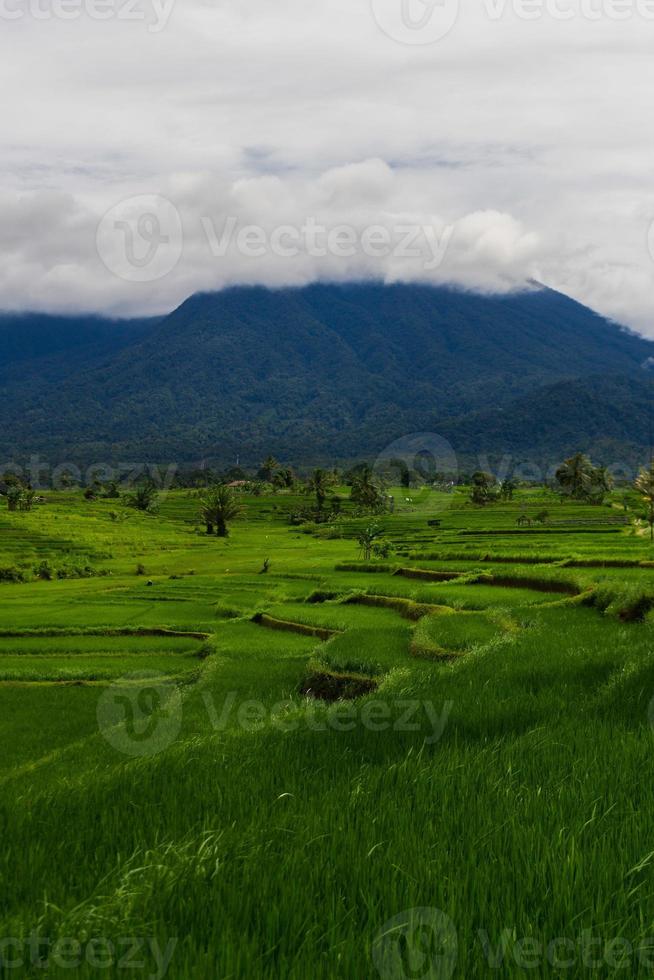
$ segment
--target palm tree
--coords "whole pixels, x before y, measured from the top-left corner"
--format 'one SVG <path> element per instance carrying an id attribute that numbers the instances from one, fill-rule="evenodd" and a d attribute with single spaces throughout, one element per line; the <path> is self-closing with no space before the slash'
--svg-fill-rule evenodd
<path id="1" fill-rule="evenodd" d="M 650 465 L 649 469 L 642 469 L 635 482 L 635 486 L 647 508 L 647 519 L 650 530 L 650 541 L 654 543 L 654 460 Z"/>
<path id="2" fill-rule="evenodd" d="M 613 477 L 606 467 L 601 467 L 593 468 L 590 477 L 589 497 L 593 503 L 602 504 L 607 493 L 609 493 L 613 484 Z"/>
<path id="3" fill-rule="evenodd" d="M 312 473 L 306 484 L 306 492 L 315 494 L 317 507 L 318 511 L 322 511 L 324 506 L 328 491 L 333 483 L 333 476 L 327 471 L 321 468 L 317 468 Z"/>
<path id="4" fill-rule="evenodd" d="M 200 498 L 200 517 L 206 525 L 207 534 L 213 534 L 215 528 L 217 536 L 227 537 L 229 533 L 227 523 L 241 516 L 243 512 L 243 506 L 231 489 L 224 485 L 218 485 Z"/>
<path id="5" fill-rule="evenodd" d="M 563 493 L 575 499 L 580 500 L 586 499 L 588 495 L 594 470 L 590 459 L 580 452 L 565 460 L 563 464 L 558 468 L 555 475 Z"/>
<path id="6" fill-rule="evenodd" d="M 148 480 L 136 486 L 134 493 L 129 496 L 127 502 L 129 506 L 144 512 L 153 513 L 157 507 L 157 500 L 158 494 L 156 486 L 152 480 Z"/>
<path id="7" fill-rule="evenodd" d="M 262 464 L 258 473 L 259 478 L 272 484 L 274 475 L 279 466 L 278 461 L 270 454 Z"/>
<path id="8" fill-rule="evenodd" d="M 375 481 L 372 469 L 368 465 L 364 465 L 352 478 L 351 491 L 350 497 L 351 501 L 371 510 L 379 510 L 383 505 L 384 499 L 379 487 Z"/>
<path id="9" fill-rule="evenodd" d="M 470 498 L 473 503 L 483 506 L 488 503 L 493 499 L 494 493 L 495 477 L 491 474 L 484 471 L 476 471 L 471 478 L 471 491 Z"/>
<path id="10" fill-rule="evenodd" d="M 516 489 L 516 483 L 511 479 L 506 479 L 500 483 L 500 496 L 502 500 L 508 501 L 512 501 L 514 493 Z"/>
<path id="11" fill-rule="evenodd" d="M 276 487 L 285 488 L 292 488 L 294 481 L 294 477 L 292 469 L 289 467 L 281 467 L 274 472 L 272 482 Z"/>

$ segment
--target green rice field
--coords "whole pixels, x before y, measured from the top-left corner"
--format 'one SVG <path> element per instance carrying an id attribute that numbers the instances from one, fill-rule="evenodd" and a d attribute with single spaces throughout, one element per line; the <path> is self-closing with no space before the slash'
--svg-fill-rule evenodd
<path id="1" fill-rule="evenodd" d="M 197 519 L 197 493 L 180 489 L 163 496 L 158 514 L 141 513 L 113 500 L 85 500 L 80 491 L 50 492 L 31 512 L 0 511 L 0 919 L 0 977 L 284 978 L 290 980 L 527 977 L 653 977 L 654 973 L 654 552 L 648 536 L 616 493 L 603 507 L 561 502 L 543 488 L 520 488 L 512 502 L 475 508 L 459 489 L 412 498 L 396 490 L 396 511 L 378 519 L 391 550 L 387 558 L 363 562 L 356 536 L 367 521 L 347 509 L 330 525 L 292 525 L 288 516 L 302 498 L 289 493 L 244 498 L 245 513 L 225 539 L 207 536 Z"/>

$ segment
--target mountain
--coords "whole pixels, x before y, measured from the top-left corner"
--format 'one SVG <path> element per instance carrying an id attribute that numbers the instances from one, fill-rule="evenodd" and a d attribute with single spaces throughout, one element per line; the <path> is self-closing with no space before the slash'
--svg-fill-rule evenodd
<path id="1" fill-rule="evenodd" d="M 542 387 L 504 406 L 478 411 L 444 423 L 441 427 L 442 436 L 452 442 L 461 458 L 469 459 L 482 452 L 497 465 L 503 456 L 511 455 L 514 465 L 523 460 L 545 467 L 582 449 L 606 466 L 623 465 L 631 472 L 642 464 L 654 434 L 654 378 L 647 373 L 640 371 L 629 375 L 599 375 L 562 381 Z"/>
<path id="2" fill-rule="evenodd" d="M 31 313 L 0 313 L 0 371 L 10 365 L 23 364 L 62 354 L 67 358 L 84 359 L 90 362 L 104 353 L 111 353 L 136 340 L 162 319 L 152 318 L 125 320 L 113 320 L 95 316 L 60 316 Z"/>
<path id="3" fill-rule="evenodd" d="M 555 458 L 565 450 L 630 442 L 629 453 L 646 444 L 649 380 L 641 365 L 654 354 L 654 344 L 620 328 L 561 294 L 543 287 L 496 298 L 424 285 L 385 285 L 370 283 L 273 290 L 249 286 L 193 296 L 165 318 L 113 322 L 97 318 L 53 318 L 0 316 L 0 393 L 3 409 L 0 449 L 5 459 L 39 453 L 52 461 L 218 462 L 256 462 L 269 452 L 295 463 L 373 456 L 395 438 L 421 429 L 444 434 L 466 458 L 477 453 L 536 452 Z"/>

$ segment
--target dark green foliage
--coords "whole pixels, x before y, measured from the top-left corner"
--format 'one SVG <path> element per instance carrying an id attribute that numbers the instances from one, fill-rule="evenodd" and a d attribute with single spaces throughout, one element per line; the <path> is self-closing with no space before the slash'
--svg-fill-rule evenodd
<path id="1" fill-rule="evenodd" d="M 495 477 L 491 474 L 483 471 L 477 471 L 472 474 L 471 483 L 470 499 L 475 504 L 483 506 L 497 499 L 498 493 L 496 487 Z"/>
<path id="2" fill-rule="evenodd" d="M 555 476 L 561 494 L 575 500 L 600 505 L 611 488 L 611 478 L 605 468 L 594 466 L 589 458 L 581 453 L 576 453 L 558 467 Z"/>
<path id="3" fill-rule="evenodd" d="M 158 492 L 155 483 L 149 479 L 136 486 L 134 490 L 127 498 L 127 505 L 143 512 L 151 513 L 155 513 L 157 509 L 157 504 Z"/>
<path id="4" fill-rule="evenodd" d="M 217 294 L 193 296 L 162 321 L 111 324 L 97 320 L 25 319 L 19 331 L 13 317 L 0 322 L 0 386 L 3 396 L 3 427 L 0 448 L 5 459 L 35 452 L 78 462 L 129 458 L 196 463 L 199 458 L 218 457 L 223 466 L 247 451 L 249 465 L 258 466 L 268 455 L 305 462 L 366 457 L 408 432 L 435 430 L 450 440 L 460 457 L 483 451 L 494 454 L 538 452 L 550 460 L 583 446 L 607 462 L 633 454 L 646 440 L 650 383 L 638 366 L 652 354 L 652 344 L 619 329 L 563 295 L 544 289 L 500 298 L 415 285 L 352 284 L 286 289 L 234 288 Z"/>
<path id="5" fill-rule="evenodd" d="M 200 499 L 200 516 L 206 527 L 207 534 L 211 534 L 215 531 L 216 535 L 220 537 L 227 537 L 229 533 L 229 523 L 243 515 L 243 507 L 236 495 L 228 486 L 218 485 L 203 495 Z"/>

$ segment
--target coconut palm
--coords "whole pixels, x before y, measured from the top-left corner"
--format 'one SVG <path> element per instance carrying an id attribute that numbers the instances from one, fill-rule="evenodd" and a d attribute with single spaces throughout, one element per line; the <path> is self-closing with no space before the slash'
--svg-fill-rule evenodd
<path id="1" fill-rule="evenodd" d="M 603 503 L 606 494 L 609 493 L 613 484 L 613 477 L 605 466 L 593 468 L 590 477 L 590 485 L 588 495 L 591 502 L 598 504 Z"/>
<path id="2" fill-rule="evenodd" d="M 333 475 L 326 470 L 321 468 L 316 468 L 313 472 L 307 482 L 305 488 L 306 492 L 315 494 L 316 499 L 316 503 L 318 511 L 322 511 L 324 506 L 329 488 L 333 485 Z"/>
<path id="3" fill-rule="evenodd" d="M 275 473 L 279 467 L 278 461 L 270 454 L 262 464 L 258 472 L 259 479 L 272 484 Z"/>
<path id="4" fill-rule="evenodd" d="M 221 537 L 227 537 L 229 533 L 228 523 L 240 517 L 243 512 L 243 506 L 231 489 L 224 485 L 217 485 L 200 498 L 200 516 L 206 526 L 207 534 L 213 534 L 215 529 L 215 533 Z"/>
<path id="5" fill-rule="evenodd" d="M 476 471 L 471 478 L 471 489 L 470 498 L 473 503 L 483 506 L 491 501 L 495 495 L 495 477 L 491 474 L 484 471 Z"/>
<path id="6" fill-rule="evenodd" d="M 384 496 L 375 479 L 372 469 L 367 465 L 363 465 L 352 478 L 350 499 L 354 503 L 373 511 L 382 509 L 385 503 Z"/>
<path id="7" fill-rule="evenodd" d="M 140 511 L 151 513 L 155 512 L 157 508 L 157 501 L 158 493 L 155 484 L 151 479 L 137 485 L 134 491 L 127 499 L 128 505 Z"/>
<path id="8" fill-rule="evenodd" d="M 587 499 L 590 489 L 594 468 L 589 458 L 582 453 L 578 453 L 565 460 L 557 470 L 555 475 L 563 493 L 577 500 Z"/>

